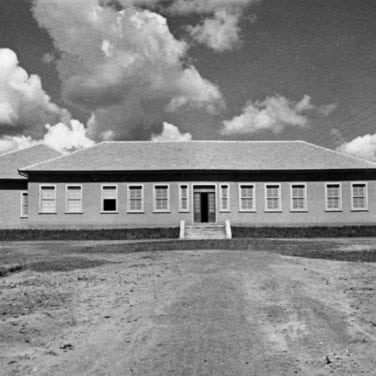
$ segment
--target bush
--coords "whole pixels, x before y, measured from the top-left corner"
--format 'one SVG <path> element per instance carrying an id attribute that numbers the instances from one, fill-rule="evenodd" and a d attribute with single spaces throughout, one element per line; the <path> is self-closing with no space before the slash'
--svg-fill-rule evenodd
<path id="1" fill-rule="evenodd" d="M 68 230 L 20 229 L 7 229 L 0 230 L 0 241 L 19 241 L 42 240 L 126 240 L 149 239 L 165 239 L 178 238 L 179 234 L 179 228 L 136 228 L 132 229 L 114 229 L 72 230 Z"/>

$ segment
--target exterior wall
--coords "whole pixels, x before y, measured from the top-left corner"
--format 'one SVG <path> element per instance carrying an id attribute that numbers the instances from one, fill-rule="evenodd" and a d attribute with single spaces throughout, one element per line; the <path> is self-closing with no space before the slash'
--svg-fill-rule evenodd
<path id="1" fill-rule="evenodd" d="M 26 180 L 21 182 L 10 182 L 0 183 L 0 228 L 7 229 L 13 229 L 28 228 L 28 218 L 21 218 L 21 191 L 27 191 L 27 184 Z"/>
<path id="2" fill-rule="evenodd" d="M 342 210 L 334 212 L 325 211 L 325 183 L 331 181 L 296 181 L 296 183 L 307 183 L 307 212 L 290 212 L 290 182 L 274 180 L 262 181 L 255 181 L 250 180 L 238 182 L 225 180 L 221 181 L 162 181 L 140 181 L 144 186 L 144 213 L 127 213 L 127 182 L 102 181 L 98 182 L 56 182 L 57 212 L 53 214 L 39 214 L 39 190 L 40 182 L 29 182 L 29 228 L 87 228 L 146 227 L 177 227 L 180 220 L 185 220 L 187 224 L 193 223 L 193 185 L 198 184 L 216 185 L 216 201 L 217 223 L 223 224 L 226 219 L 230 220 L 232 225 L 247 226 L 287 226 L 376 224 L 376 180 L 368 180 L 368 211 L 351 211 L 351 183 L 357 180 L 348 180 L 336 181 L 342 183 Z M 83 187 L 83 213 L 77 214 L 69 214 L 65 212 L 65 190 L 66 184 L 80 183 Z M 239 196 L 238 183 L 254 183 L 256 187 L 256 212 L 239 212 Z M 101 184 L 118 184 L 118 213 L 101 213 Z M 153 184 L 170 184 L 170 213 L 153 213 Z M 277 183 L 281 184 L 281 198 L 282 206 L 280 212 L 265 212 L 264 185 L 267 184 Z M 230 187 L 230 212 L 219 212 L 219 194 L 218 189 L 220 183 L 228 183 Z M 189 184 L 189 212 L 179 212 L 179 184 Z M 21 201 L 18 194 L 17 205 Z M 131 181 L 132 185 L 138 181 Z"/>

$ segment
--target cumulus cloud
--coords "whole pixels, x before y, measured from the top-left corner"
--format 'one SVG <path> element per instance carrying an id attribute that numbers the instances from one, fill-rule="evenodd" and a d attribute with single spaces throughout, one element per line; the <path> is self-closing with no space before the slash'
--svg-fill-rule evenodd
<path id="1" fill-rule="evenodd" d="M 170 31 L 165 17 L 153 11 L 131 5 L 146 5 L 159 2 L 137 1 L 122 1 L 123 7 L 118 7 L 116 1 L 102 1 L 102 6 L 98 5 L 98 0 L 35 0 L 33 13 L 40 26 L 46 29 L 52 38 L 56 48 L 61 52 L 57 62 L 57 67 L 63 86 L 63 96 L 66 101 L 94 114 L 97 120 L 89 130 L 91 136 L 99 139 L 101 134 L 111 129 L 115 138 L 127 138 L 137 131 L 133 127 L 140 127 L 150 119 L 157 120 L 162 118 L 165 111 L 177 111 L 184 106 L 211 112 L 217 111 L 225 104 L 218 88 L 200 75 L 196 68 L 187 62 L 188 43 L 175 38 Z"/>
<path id="2" fill-rule="evenodd" d="M 68 112 L 54 104 L 51 99 L 43 89 L 40 77 L 34 74 L 29 75 L 19 64 L 16 53 L 10 49 L 4 48 L 0 50 L 0 129 L 8 129 L 14 133 L 18 130 L 23 130 L 27 135 L 38 136 L 43 135 L 45 122 L 55 122 L 68 116 Z"/>
<path id="3" fill-rule="evenodd" d="M 359 136 L 350 141 L 343 144 L 337 148 L 337 150 L 353 156 L 372 161 L 376 161 L 376 133 L 374 134 L 367 134 L 363 136 Z"/>
<path id="4" fill-rule="evenodd" d="M 5 135 L 0 138 L 0 154 L 1 154 L 15 150 L 18 150 L 27 148 L 35 145 L 39 143 L 41 143 L 41 141 L 37 141 L 33 140 L 30 136 L 13 136 Z"/>
<path id="5" fill-rule="evenodd" d="M 22 135 L 18 136 L 5 135 L 0 138 L 0 154 L 5 152 L 22 149 L 39 144 L 43 144 L 62 153 L 66 153 L 77 150 L 78 150 L 92 146 L 96 143 L 87 136 L 87 130 L 84 125 L 77 120 L 71 120 L 69 124 L 62 123 L 58 123 L 54 125 L 46 124 L 45 127 L 47 131 L 43 138 L 37 140 L 32 138 L 31 136 L 26 136 Z"/>
<path id="6" fill-rule="evenodd" d="M 215 12 L 213 18 L 207 18 L 201 23 L 193 27 L 192 26 L 188 28 L 193 39 L 202 44 L 206 45 L 217 52 L 221 52 L 232 49 L 239 41 L 239 33 L 240 29 L 238 25 L 240 16 L 240 13 L 228 13 L 226 10 L 222 9 Z"/>
<path id="7" fill-rule="evenodd" d="M 282 132 L 287 126 L 292 127 L 305 127 L 308 123 L 308 118 L 307 113 L 311 111 L 318 111 L 317 107 L 312 104 L 311 97 L 306 95 L 298 102 L 294 102 L 282 96 L 278 95 L 277 96 L 267 97 L 264 101 L 248 102 L 243 109 L 241 114 L 223 122 L 224 126 L 220 132 L 225 135 L 236 134 L 250 134 L 267 130 L 276 133 Z"/>
<path id="8" fill-rule="evenodd" d="M 243 109 L 241 114 L 229 120 L 224 121 L 224 127 L 221 132 L 224 134 L 247 133 L 254 133 L 263 130 L 269 130 L 275 133 L 280 133 L 286 125 L 304 127 L 307 123 L 308 118 L 304 115 L 304 111 L 311 110 L 312 106 L 310 97 L 306 96 L 298 103 L 294 103 L 282 96 L 276 96 L 272 97 L 267 97 L 264 101 L 248 102 Z"/>
<path id="9" fill-rule="evenodd" d="M 245 9 L 258 1 L 255 0 L 179 0 L 172 3 L 168 8 L 170 12 L 182 15 L 197 14 L 206 15 L 206 18 L 197 25 L 187 27 L 187 29 L 194 40 L 218 52 L 222 52 L 233 49 L 240 41 L 240 30 L 239 23 L 243 15 Z"/>
<path id="10" fill-rule="evenodd" d="M 214 12 L 219 9 L 227 9 L 231 10 L 236 9 L 243 9 L 254 3 L 258 3 L 258 0 L 178 0 L 173 2 L 169 7 L 169 10 L 174 13 L 181 14 L 190 14 L 194 13 L 199 14 L 210 14 Z"/>
<path id="11" fill-rule="evenodd" d="M 152 141 L 158 142 L 161 141 L 191 141 L 192 137 L 190 133 L 181 133 L 178 128 L 178 127 L 172 124 L 165 122 L 163 124 L 163 129 L 160 135 L 152 135 Z"/>
<path id="12" fill-rule="evenodd" d="M 77 150 L 89 147 L 94 145 L 94 141 L 87 137 L 87 130 L 82 123 L 77 120 L 71 120 L 69 125 L 63 123 L 59 123 L 52 126 L 48 124 L 46 126 L 47 132 L 43 138 L 43 142 L 48 146 L 58 151 L 63 152 L 68 152 L 73 150 Z"/>
<path id="13" fill-rule="evenodd" d="M 332 103 L 334 104 L 322 105 L 318 107 L 318 112 L 324 116 L 328 116 L 333 112 L 336 110 L 338 105 L 336 103 Z"/>
<path id="14" fill-rule="evenodd" d="M 29 75 L 20 65 L 15 51 L 0 48 L 0 131 L 2 135 L 0 139 L 0 152 L 5 152 L 17 149 L 22 149 L 42 142 L 59 151 L 65 151 L 93 146 L 94 141 L 88 138 L 86 129 L 83 124 L 71 118 L 69 111 L 54 104 L 48 94 L 43 90 L 40 77 L 33 74 Z"/>

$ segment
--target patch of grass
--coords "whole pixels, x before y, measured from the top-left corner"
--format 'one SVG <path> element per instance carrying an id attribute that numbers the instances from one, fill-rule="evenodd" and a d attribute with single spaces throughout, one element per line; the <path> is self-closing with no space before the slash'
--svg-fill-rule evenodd
<path id="1" fill-rule="evenodd" d="M 109 263 L 108 261 L 104 260 L 91 260 L 81 257 L 65 257 L 61 258 L 51 259 L 33 262 L 24 265 L 24 269 L 32 270 L 38 272 L 64 272 L 77 269 L 84 269 L 91 268 L 103 265 Z"/>
<path id="2" fill-rule="evenodd" d="M 23 268 L 21 264 L 12 264 L 10 265 L 4 265 L 0 266 L 0 277 L 3 277 L 15 272 L 21 271 Z"/>
<path id="3" fill-rule="evenodd" d="M 84 254 L 97 253 L 103 254 L 110 253 L 125 253 L 142 252 L 165 251 L 196 250 L 235 250 L 264 251 L 289 256 L 328 259 L 332 260 L 349 261 L 376 262 L 376 250 L 343 251 L 339 249 L 339 244 L 333 241 L 319 240 L 321 241 L 307 241 L 301 240 L 297 241 L 291 240 L 245 238 L 243 239 L 221 240 L 169 240 L 150 242 L 141 242 L 117 244 L 110 244 L 105 247 L 101 244 L 84 247 L 77 247 L 71 252 Z"/>
<path id="4" fill-rule="evenodd" d="M 357 262 L 376 262 L 376 250 L 367 250 L 351 251 L 335 250 L 331 249 L 325 250 L 302 250 L 297 249 L 293 250 L 284 250 L 279 253 L 290 256 L 310 258 L 318 259 L 322 259 L 342 261 Z"/>

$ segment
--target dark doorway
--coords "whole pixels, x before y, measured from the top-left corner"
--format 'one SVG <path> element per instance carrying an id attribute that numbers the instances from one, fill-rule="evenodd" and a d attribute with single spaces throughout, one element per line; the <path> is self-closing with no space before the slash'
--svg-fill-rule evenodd
<path id="1" fill-rule="evenodd" d="M 201 222 L 209 222 L 209 202 L 208 197 L 209 193 L 201 193 Z"/>
<path id="2" fill-rule="evenodd" d="M 194 189 L 194 223 L 215 223 L 216 219 L 215 200 L 215 186 L 195 186 Z"/>

